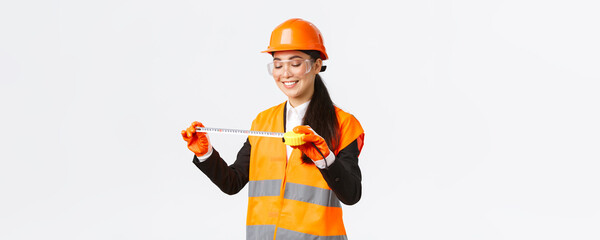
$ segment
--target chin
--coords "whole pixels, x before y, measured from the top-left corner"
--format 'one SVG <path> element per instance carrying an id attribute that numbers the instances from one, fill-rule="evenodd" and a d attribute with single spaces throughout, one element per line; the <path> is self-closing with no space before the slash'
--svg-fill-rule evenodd
<path id="1" fill-rule="evenodd" d="M 284 92 L 285 95 L 289 98 L 293 98 L 297 97 L 297 94 L 291 93 L 286 93 Z"/>

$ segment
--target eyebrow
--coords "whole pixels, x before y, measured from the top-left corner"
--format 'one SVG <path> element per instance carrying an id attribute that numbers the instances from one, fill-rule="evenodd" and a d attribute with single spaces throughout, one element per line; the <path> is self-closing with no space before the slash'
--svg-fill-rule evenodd
<path id="1" fill-rule="evenodd" d="M 297 58 L 303 58 L 301 56 L 295 55 L 287 59 L 289 60 Z M 279 58 L 274 58 L 273 60 L 275 61 L 276 60 L 282 60 Z"/>

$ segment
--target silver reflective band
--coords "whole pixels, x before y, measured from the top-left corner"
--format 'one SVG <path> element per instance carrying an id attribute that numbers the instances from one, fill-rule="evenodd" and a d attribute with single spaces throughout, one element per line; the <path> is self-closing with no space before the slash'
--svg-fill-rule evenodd
<path id="1" fill-rule="evenodd" d="M 275 231 L 275 225 L 247 225 L 246 228 L 246 239 L 249 240 L 266 240 L 273 239 L 273 238 Z"/>
<path id="2" fill-rule="evenodd" d="M 280 196 L 280 191 L 282 180 L 278 179 L 276 180 L 265 180 L 253 181 L 249 181 L 249 192 L 248 190 L 249 197 L 275 196 Z"/>
<path id="3" fill-rule="evenodd" d="M 307 240 L 347 240 L 347 236 L 345 235 L 327 236 L 321 236 L 303 233 L 290 230 L 282 228 L 278 228 L 277 230 L 277 234 L 276 239 L 280 239 Z"/>
<path id="4" fill-rule="evenodd" d="M 285 190 L 284 198 L 287 199 L 300 201 L 310 203 L 316 204 L 329 207 L 341 207 L 340 201 L 337 198 L 332 190 L 324 189 L 316 187 L 305 185 L 293 183 L 286 183 Z"/>

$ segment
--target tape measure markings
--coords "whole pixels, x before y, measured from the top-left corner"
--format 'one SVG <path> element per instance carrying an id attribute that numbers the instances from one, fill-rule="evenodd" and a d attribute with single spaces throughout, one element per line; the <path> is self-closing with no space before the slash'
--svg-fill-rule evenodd
<path id="1" fill-rule="evenodd" d="M 285 144 L 292 146 L 296 146 L 303 145 L 305 142 L 301 139 L 305 134 L 295 133 L 291 131 L 287 133 L 274 132 L 260 131 L 256 131 L 236 129 L 216 128 L 196 127 L 196 132 L 217 133 L 234 134 L 239 135 L 254 136 L 271 137 L 282 138 Z"/>
<path id="2" fill-rule="evenodd" d="M 274 132 L 259 131 L 255 131 L 236 129 L 216 128 L 200 127 L 196 127 L 196 131 L 200 132 L 215 133 L 235 134 L 240 135 L 260 136 L 271 137 L 278 137 L 280 138 L 284 136 L 284 133 Z"/>

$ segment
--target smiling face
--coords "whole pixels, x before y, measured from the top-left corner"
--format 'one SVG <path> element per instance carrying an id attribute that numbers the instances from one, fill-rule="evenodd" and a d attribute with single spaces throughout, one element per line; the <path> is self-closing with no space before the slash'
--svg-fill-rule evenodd
<path id="1" fill-rule="evenodd" d="M 278 51 L 273 53 L 273 77 L 277 85 L 283 93 L 287 96 L 290 103 L 293 107 L 300 105 L 310 100 L 314 92 L 314 84 L 315 76 L 319 73 L 322 63 L 322 59 L 317 59 L 316 61 L 312 61 L 309 55 L 300 51 Z"/>

